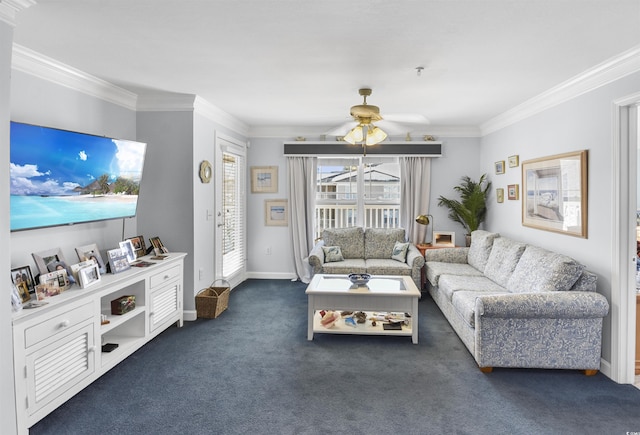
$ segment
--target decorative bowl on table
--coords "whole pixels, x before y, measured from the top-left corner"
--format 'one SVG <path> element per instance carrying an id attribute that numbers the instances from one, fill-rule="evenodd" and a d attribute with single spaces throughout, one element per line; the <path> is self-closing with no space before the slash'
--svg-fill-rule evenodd
<path id="1" fill-rule="evenodd" d="M 365 286 L 371 278 L 371 274 L 363 273 L 359 274 L 357 273 L 353 273 L 348 275 L 349 280 L 355 285 L 360 286 Z"/>

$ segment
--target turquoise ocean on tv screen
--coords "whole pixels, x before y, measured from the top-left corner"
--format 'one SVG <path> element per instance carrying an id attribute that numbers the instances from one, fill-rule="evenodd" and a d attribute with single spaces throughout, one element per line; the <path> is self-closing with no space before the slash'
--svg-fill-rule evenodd
<path id="1" fill-rule="evenodd" d="M 83 222 L 134 216 L 136 212 L 136 195 L 128 195 L 130 201 L 124 201 L 116 195 L 96 198 L 90 198 L 86 201 L 74 199 L 67 197 L 52 197 L 11 195 L 10 199 L 11 213 L 11 219 L 10 226 L 12 230 L 70 224 L 74 222 Z"/>

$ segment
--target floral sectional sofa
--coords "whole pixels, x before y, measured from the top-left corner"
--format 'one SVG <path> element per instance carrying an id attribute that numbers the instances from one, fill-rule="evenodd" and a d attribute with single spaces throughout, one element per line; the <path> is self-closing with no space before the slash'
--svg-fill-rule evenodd
<path id="1" fill-rule="evenodd" d="M 489 372 L 495 367 L 570 369 L 585 370 L 585 374 L 594 374 L 600 369 L 602 323 L 609 310 L 607 299 L 596 292 L 596 275 L 586 270 L 584 266 L 569 257 L 534 246 L 508 239 L 497 234 L 479 230 L 472 233 L 470 248 L 447 248 L 425 251 L 428 291 L 483 372 Z"/>
<path id="2" fill-rule="evenodd" d="M 309 263 L 313 269 L 313 273 L 334 274 L 367 273 L 374 275 L 410 275 L 420 289 L 421 270 L 424 264 L 424 258 L 414 244 L 405 241 L 405 230 L 401 228 L 386 229 L 376 228 L 349 227 L 325 229 L 322 234 L 322 238 L 314 247 L 309 255 Z"/>

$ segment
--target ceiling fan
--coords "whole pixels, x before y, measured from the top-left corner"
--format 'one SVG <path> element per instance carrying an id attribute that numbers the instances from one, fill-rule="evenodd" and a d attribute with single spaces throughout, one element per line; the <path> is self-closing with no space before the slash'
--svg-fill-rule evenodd
<path id="1" fill-rule="evenodd" d="M 351 107 L 350 112 L 353 120 L 342 124 L 326 133 L 329 136 L 343 136 L 348 142 L 352 142 L 348 139 L 359 139 L 354 142 L 367 141 L 368 135 L 353 131 L 360 127 L 365 127 L 370 134 L 377 133 L 376 137 L 371 137 L 372 141 L 380 142 L 386 138 L 388 134 L 397 135 L 407 133 L 407 128 L 401 124 L 421 124 L 425 125 L 430 122 L 425 116 L 418 114 L 391 114 L 387 115 L 383 118 L 380 114 L 380 110 L 378 106 L 367 104 L 367 97 L 371 95 L 372 91 L 370 88 L 361 88 L 358 93 L 363 97 L 363 103 L 359 105 L 355 105 Z M 355 133 L 355 138 L 348 135 Z M 371 146 L 374 143 L 366 143 Z"/>

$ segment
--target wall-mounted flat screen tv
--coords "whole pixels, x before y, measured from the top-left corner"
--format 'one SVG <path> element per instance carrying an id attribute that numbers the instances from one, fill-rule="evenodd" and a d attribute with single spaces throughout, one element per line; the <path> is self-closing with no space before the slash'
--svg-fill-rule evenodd
<path id="1" fill-rule="evenodd" d="M 15 122 L 11 121 L 10 129 L 10 229 L 14 231 L 132 217 L 136 215 L 139 191 L 143 171 L 146 143 L 116 139 Z"/>

